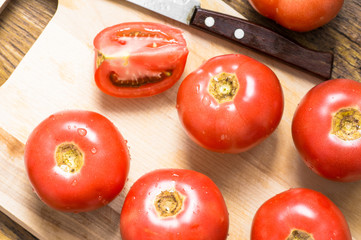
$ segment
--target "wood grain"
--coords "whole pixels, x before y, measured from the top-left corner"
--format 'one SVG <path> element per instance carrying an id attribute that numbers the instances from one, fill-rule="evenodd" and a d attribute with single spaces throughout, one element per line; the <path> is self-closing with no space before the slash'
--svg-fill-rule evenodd
<path id="1" fill-rule="evenodd" d="M 361 9 L 359 0 L 351 0 L 345 1 L 345 4 L 339 15 L 330 23 L 325 26 L 311 32 L 302 34 L 289 31 L 279 26 L 273 22 L 260 16 L 250 6 L 246 0 L 223 0 L 233 7 L 245 17 L 254 22 L 268 27 L 312 49 L 327 51 L 333 51 L 335 56 L 334 68 L 332 78 L 350 78 L 361 82 L 361 56 L 360 58 L 361 31 L 359 22 Z M 0 16 L 0 62 L 2 71 L 0 73 L 0 84 L 3 84 L 9 77 L 23 57 L 33 44 L 56 11 L 57 1 L 51 0 L 12 0 Z M 20 226 L 13 222 L 5 214 L 0 214 L 0 239 L 36 239 Z M 7 153 L 0 155 L 2 161 L 11 152 L 10 156 L 21 156 L 22 152 L 22 145 L 17 143 L 9 134 L 1 129 L 0 136 L 3 142 L 10 143 L 0 150 Z M 264 171 L 268 171 L 266 167 L 272 167 L 272 163 L 271 165 L 260 166 Z M 343 200 L 334 196 L 338 203 L 342 205 Z M 250 155 L 256 154 L 256 152 L 251 152 Z M 11 213 L 5 213 L 11 217 Z M 350 190 L 353 188 L 348 185 Z"/>
<path id="2" fill-rule="evenodd" d="M 0 15 L 0 64 L 1 68 L 0 75 L 0 85 L 2 85 L 8 78 L 43 30 L 54 14 L 56 10 L 57 4 L 57 0 L 12 0 Z"/>
<path id="3" fill-rule="evenodd" d="M 12 0 L 0 14 L 0 64 L 1 68 L 0 75 L 0 86 L 9 78 L 11 74 L 46 26 L 54 14 L 58 3 L 56 0 Z M 0 211 L 0 239 L 5 240 L 29 240 L 38 239 L 9 217 L 12 213 L 7 213 L 9 216 Z M 7 143 L 7 149 L 13 155 L 22 156 L 23 150 L 23 144 L 19 143 L 10 135 L 0 128 L 0 140 Z M 4 160 L 5 155 L 0 154 L 0 160 Z"/>

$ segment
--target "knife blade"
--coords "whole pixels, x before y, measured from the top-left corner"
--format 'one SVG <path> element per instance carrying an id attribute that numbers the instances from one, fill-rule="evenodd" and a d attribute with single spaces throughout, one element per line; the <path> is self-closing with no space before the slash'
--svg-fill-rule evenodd
<path id="1" fill-rule="evenodd" d="M 261 52 L 312 73 L 326 80 L 331 78 L 333 63 L 333 53 L 329 52 L 323 52 L 314 50 L 304 47 L 297 43 L 269 29 L 262 26 L 243 19 L 217 12 L 201 8 L 200 0 L 125 0 L 127 1 L 162 15 L 204 31 L 217 35 L 222 38 L 225 38 L 231 41 Z"/>

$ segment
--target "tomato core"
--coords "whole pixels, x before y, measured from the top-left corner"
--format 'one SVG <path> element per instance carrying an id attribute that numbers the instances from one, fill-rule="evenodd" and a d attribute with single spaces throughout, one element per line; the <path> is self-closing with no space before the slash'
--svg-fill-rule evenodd
<path id="1" fill-rule="evenodd" d="M 100 68 L 98 67 L 105 61 L 106 57 L 101 52 L 97 51 L 96 54 L 97 55 L 96 60 L 96 68 Z"/>
<path id="2" fill-rule="evenodd" d="M 79 172 L 82 167 L 84 163 L 84 155 L 80 149 L 77 145 L 73 143 L 66 142 L 57 146 L 56 150 L 55 155 L 56 162 L 58 167 L 67 173 L 74 173 Z"/>
<path id="3" fill-rule="evenodd" d="M 290 234 L 287 238 L 286 240 L 314 240 L 313 235 L 309 233 L 304 231 L 303 230 L 293 229 Z"/>
<path id="4" fill-rule="evenodd" d="M 179 193 L 176 191 L 170 191 L 166 190 L 157 195 L 155 200 L 154 203 L 155 208 L 158 215 L 162 217 L 169 217 L 177 215 L 182 209 L 183 205 L 183 201 L 184 197 Z"/>
<path id="5" fill-rule="evenodd" d="M 239 88 L 239 82 L 237 76 L 235 75 L 236 74 L 223 72 L 215 76 L 213 76 L 209 83 L 209 89 L 208 87 L 209 92 L 215 99 L 218 103 L 228 102 L 233 100 L 237 93 Z"/>
<path id="6" fill-rule="evenodd" d="M 339 138 L 346 141 L 351 140 L 355 140 L 361 138 L 361 113 L 359 109 L 353 108 L 349 107 L 351 108 L 345 108 L 341 109 L 333 116 L 332 123 L 332 134 L 336 135 Z"/>
<path id="7" fill-rule="evenodd" d="M 159 82 L 171 76 L 173 71 L 174 70 L 170 70 L 162 72 L 161 72 L 156 76 L 151 76 L 153 77 L 147 76 L 142 77 L 135 79 L 123 79 L 119 77 L 117 73 L 113 72 L 109 73 L 109 78 L 113 85 L 121 87 L 138 87 L 145 84 Z"/>

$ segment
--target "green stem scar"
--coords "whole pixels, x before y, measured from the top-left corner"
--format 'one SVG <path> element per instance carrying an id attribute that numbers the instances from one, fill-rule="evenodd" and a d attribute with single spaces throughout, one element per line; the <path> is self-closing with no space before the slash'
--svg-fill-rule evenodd
<path id="1" fill-rule="evenodd" d="M 354 140 L 361 138 L 361 113 L 359 109 L 350 107 L 348 108 L 344 108 L 340 109 L 336 114 L 335 113 L 332 119 L 332 129 L 331 133 L 335 135 L 339 138 L 345 141 Z"/>
<path id="2" fill-rule="evenodd" d="M 222 73 L 212 77 L 209 83 L 209 86 L 208 90 L 209 92 L 214 98 L 218 103 L 222 103 L 230 101 L 232 101 L 237 94 L 237 93 L 239 89 L 239 82 L 237 77 L 235 74 L 231 73 L 222 72 Z"/>
<path id="3" fill-rule="evenodd" d="M 176 215 L 182 210 L 184 197 L 181 194 L 174 190 L 170 191 L 166 190 L 157 195 L 154 204 L 157 214 L 161 217 L 171 217 Z"/>
<path id="4" fill-rule="evenodd" d="M 79 172 L 82 167 L 84 163 L 84 155 L 80 149 L 76 144 L 69 142 L 65 142 L 57 146 L 55 153 L 55 157 L 57 166 L 65 172 L 70 173 L 74 173 Z"/>

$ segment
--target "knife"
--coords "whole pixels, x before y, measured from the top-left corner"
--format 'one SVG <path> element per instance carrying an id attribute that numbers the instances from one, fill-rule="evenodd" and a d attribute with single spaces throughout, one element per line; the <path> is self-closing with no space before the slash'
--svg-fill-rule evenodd
<path id="1" fill-rule="evenodd" d="M 322 52 L 309 49 L 298 44 L 275 32 L 264 27 L 239 18 L 213 11 L 208 10 L 201 8 L 199 0 L 125 0 L 127 1 L 183 23 L 232 41 L 252 49 L 254 49 L 310 72 L 326 80 L 331 78 L 333 62 L 333 54 L 328 52 Z"/>

